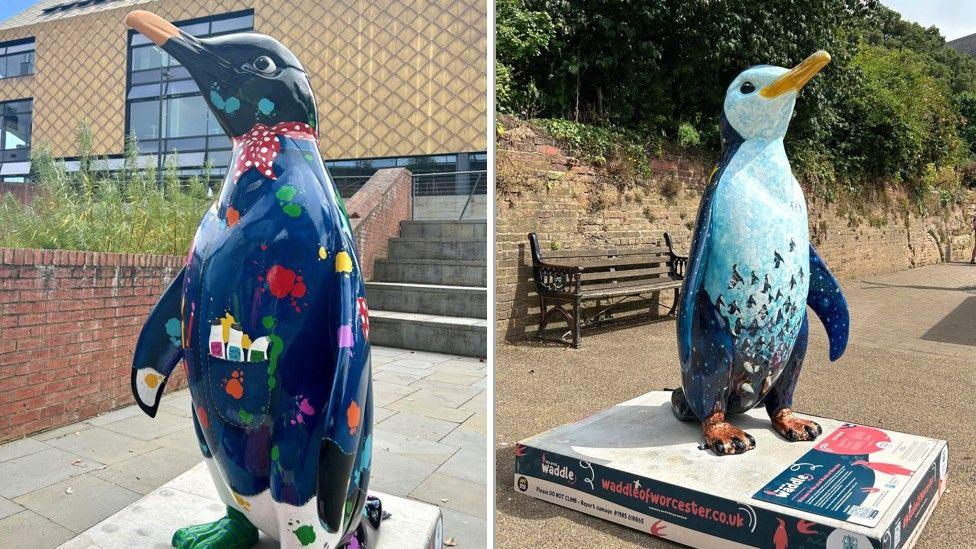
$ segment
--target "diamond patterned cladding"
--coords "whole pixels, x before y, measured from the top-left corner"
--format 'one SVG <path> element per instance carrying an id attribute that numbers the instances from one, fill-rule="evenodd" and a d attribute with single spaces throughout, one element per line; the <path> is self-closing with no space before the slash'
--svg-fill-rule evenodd
<path id="1" fill-rule="evenodd" d="M 274 35 L 295 52 L 309 72 L 318 101 L 322 154 L 327 158 L 392 156 L 485 150 L 486 90 L 487 9 L 483 0 L 408 0 L 401 2 L 339 0 L 327 3 L 311 0 L 252 4 L 243 0 L 158 0 L 128 2 L 121 7 L 0 31 L 0 41 L 36 36 L 36 75 L 0 81 L 0 100 L 34 97 L 33 138 L 50 144 L 55 155 L 76 155 L 76 127 L 87 119 L 93 128 L 96 154 L 121 153 L 124 135 L 124 122 L 127 37 L 123 17 L 135 4 L 173 21 L 254 8 L 256 31 Z"/>

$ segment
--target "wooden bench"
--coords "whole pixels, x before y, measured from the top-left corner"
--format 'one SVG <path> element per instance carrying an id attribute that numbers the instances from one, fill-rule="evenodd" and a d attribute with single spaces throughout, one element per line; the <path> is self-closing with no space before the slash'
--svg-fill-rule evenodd
<path id="1" fill-rule="evenodd" d="M 660 307 L 660 291 L 674 290 L 674 300 L 669 313 L 673 315 L 676 310 L 687 258 L 674 253 L 670 235 L 664 234 L 665 246 L 563 250 L 542 252 L 535 232 L 528 235 L 531 248 L 534 284 L 540 300 L 540 317 L 537 338 L 572 344 L 573 349 L 580 346 L 580 330 L 613 318 L 613 309 L 628 300 L 641 299 L 651 293 L 651 308 Z M 546 337 L 543 332 L 553 315 L 562 315 L 571 329 L 560 338 Z M 596 313 L 583 318 L 582 302 L 598 300 Z M 572 308 L 568 312 L 564 306 Z"/>

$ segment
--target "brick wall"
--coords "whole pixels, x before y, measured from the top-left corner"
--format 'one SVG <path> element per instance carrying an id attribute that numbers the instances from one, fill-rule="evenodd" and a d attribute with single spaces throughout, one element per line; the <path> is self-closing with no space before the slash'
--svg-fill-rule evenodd
<path id="1" fill-rule="evenodd" d="M 130 392 L 131 352 L 146 315 L 183 264 L 184 258 L 175 256 L 137 255 L 51 250 L 0 249 L 0 442 L 18 438 L 27 434 L 72 423 L 134 402 Z M 184 373 L 178 366 L 167 386 L 168 390 L 185 386 Z"/>
<path id="2" fill-rule="evenodd" d="M 538 303 L 532 288 L 527 233 L 536 231 L 542 248 L 568 249 L 595 246 L 651 245 L 661 242 L 664 231 L 672 234 L 678 254 L 688 250 L 701 194 L 715 160 L 668 151 L 652 162 L 652 176 L 646 179 L 626 177 L 625 168 L 611 163 L 600 168 L 568 155 L 540 130 L 507 118 L 504 122 L 511 127 L 500 137 L 496 150 L 496 333 L 500 339 L 520 339 L 537 324 Z M 940 249 L 930 231 L 951 241 L 952 258 L 967 258 L 973 244 L 972 233 L 968 230 L 972 206 L 946 208 L 937 215 L 922 217 L 904 213 L 905 207 L 861 207 L 857 214 L 848 203 L 826 204 L 807 193 L 812 242 L 838 277 L 859 277 L 940 262 Z M 892 195 L 880 203 L 906 204 L 903 196 Z M 629 181 L 619 185 L 610 181 Z"/>
<path id="3" fill-rule="evenodd" d="M 378 170 L 346 203 L 346 207 L 354 233 L 360 266 L 365 279 L 371 279 L 375 259 L 387 256 L 389 239 L 398 236 L 400 221 L 410 219 L 412 206 L 412 176 L 410 171 L 404 168 L 389 168 Z"/>

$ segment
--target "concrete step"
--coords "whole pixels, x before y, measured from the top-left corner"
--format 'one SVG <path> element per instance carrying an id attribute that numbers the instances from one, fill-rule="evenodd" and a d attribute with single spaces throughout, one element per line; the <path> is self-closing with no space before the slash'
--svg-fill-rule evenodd
<path id="1" fill-rule="evenodd" d="M 485 260 L 455 260 L 419 259 L 376 259 L 374 263 L 373 280 L 381 282 L 402 282 L 428 284 L 487 287 L 487 265 Z"/>
<path id="2" fill-rule="evenodd" d="M 422 221 L 409 220 L 400 222 L 400 237 L 417 237 L 447 239 L 460 238 L 472 238 L 487 239 L 487 224 L 485 220 L 475 221 Z"/>
<path id="3" fill-rule="evenodd" d="M 408 283 L 380 282 L 366 282 L 367 299 L 370 308 L 380 310 L 452 316 L 487 318 L 487 288 Z"/>
<path id="4" fill-rule="evenodd" d="M 449 259 L 484 260 L 487 256 L 487 242 L 482 239 L 441 239 L 417 237 L 402 237 L 389 239 L 389 257 L 395 259 Z"/>
<path id="5" fill-rule="evenodd" d="M 370 343 L 376 345 L 465 356 L 487 357 L 487 319 L 377 310 L 370 310 Z"/>

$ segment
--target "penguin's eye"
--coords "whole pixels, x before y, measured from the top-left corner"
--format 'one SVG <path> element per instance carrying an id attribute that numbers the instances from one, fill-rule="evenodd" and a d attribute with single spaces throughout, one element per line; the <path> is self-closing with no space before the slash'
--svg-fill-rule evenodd
<path id="1" fill-rule="evenodd" d="M 252 64 L 257 71 L 267 74 L 274 73 L 277 68 L 274 62 L 270 57 L 266 56 L 261 56 L 254 60 Z"/>
<path id="2" fill-rule="evenodd" d="M 755 91 L 755 87 L 753 83 L 747 81 L 742 84 L 739 91 L 743 94 L 749 94 Z"/>

